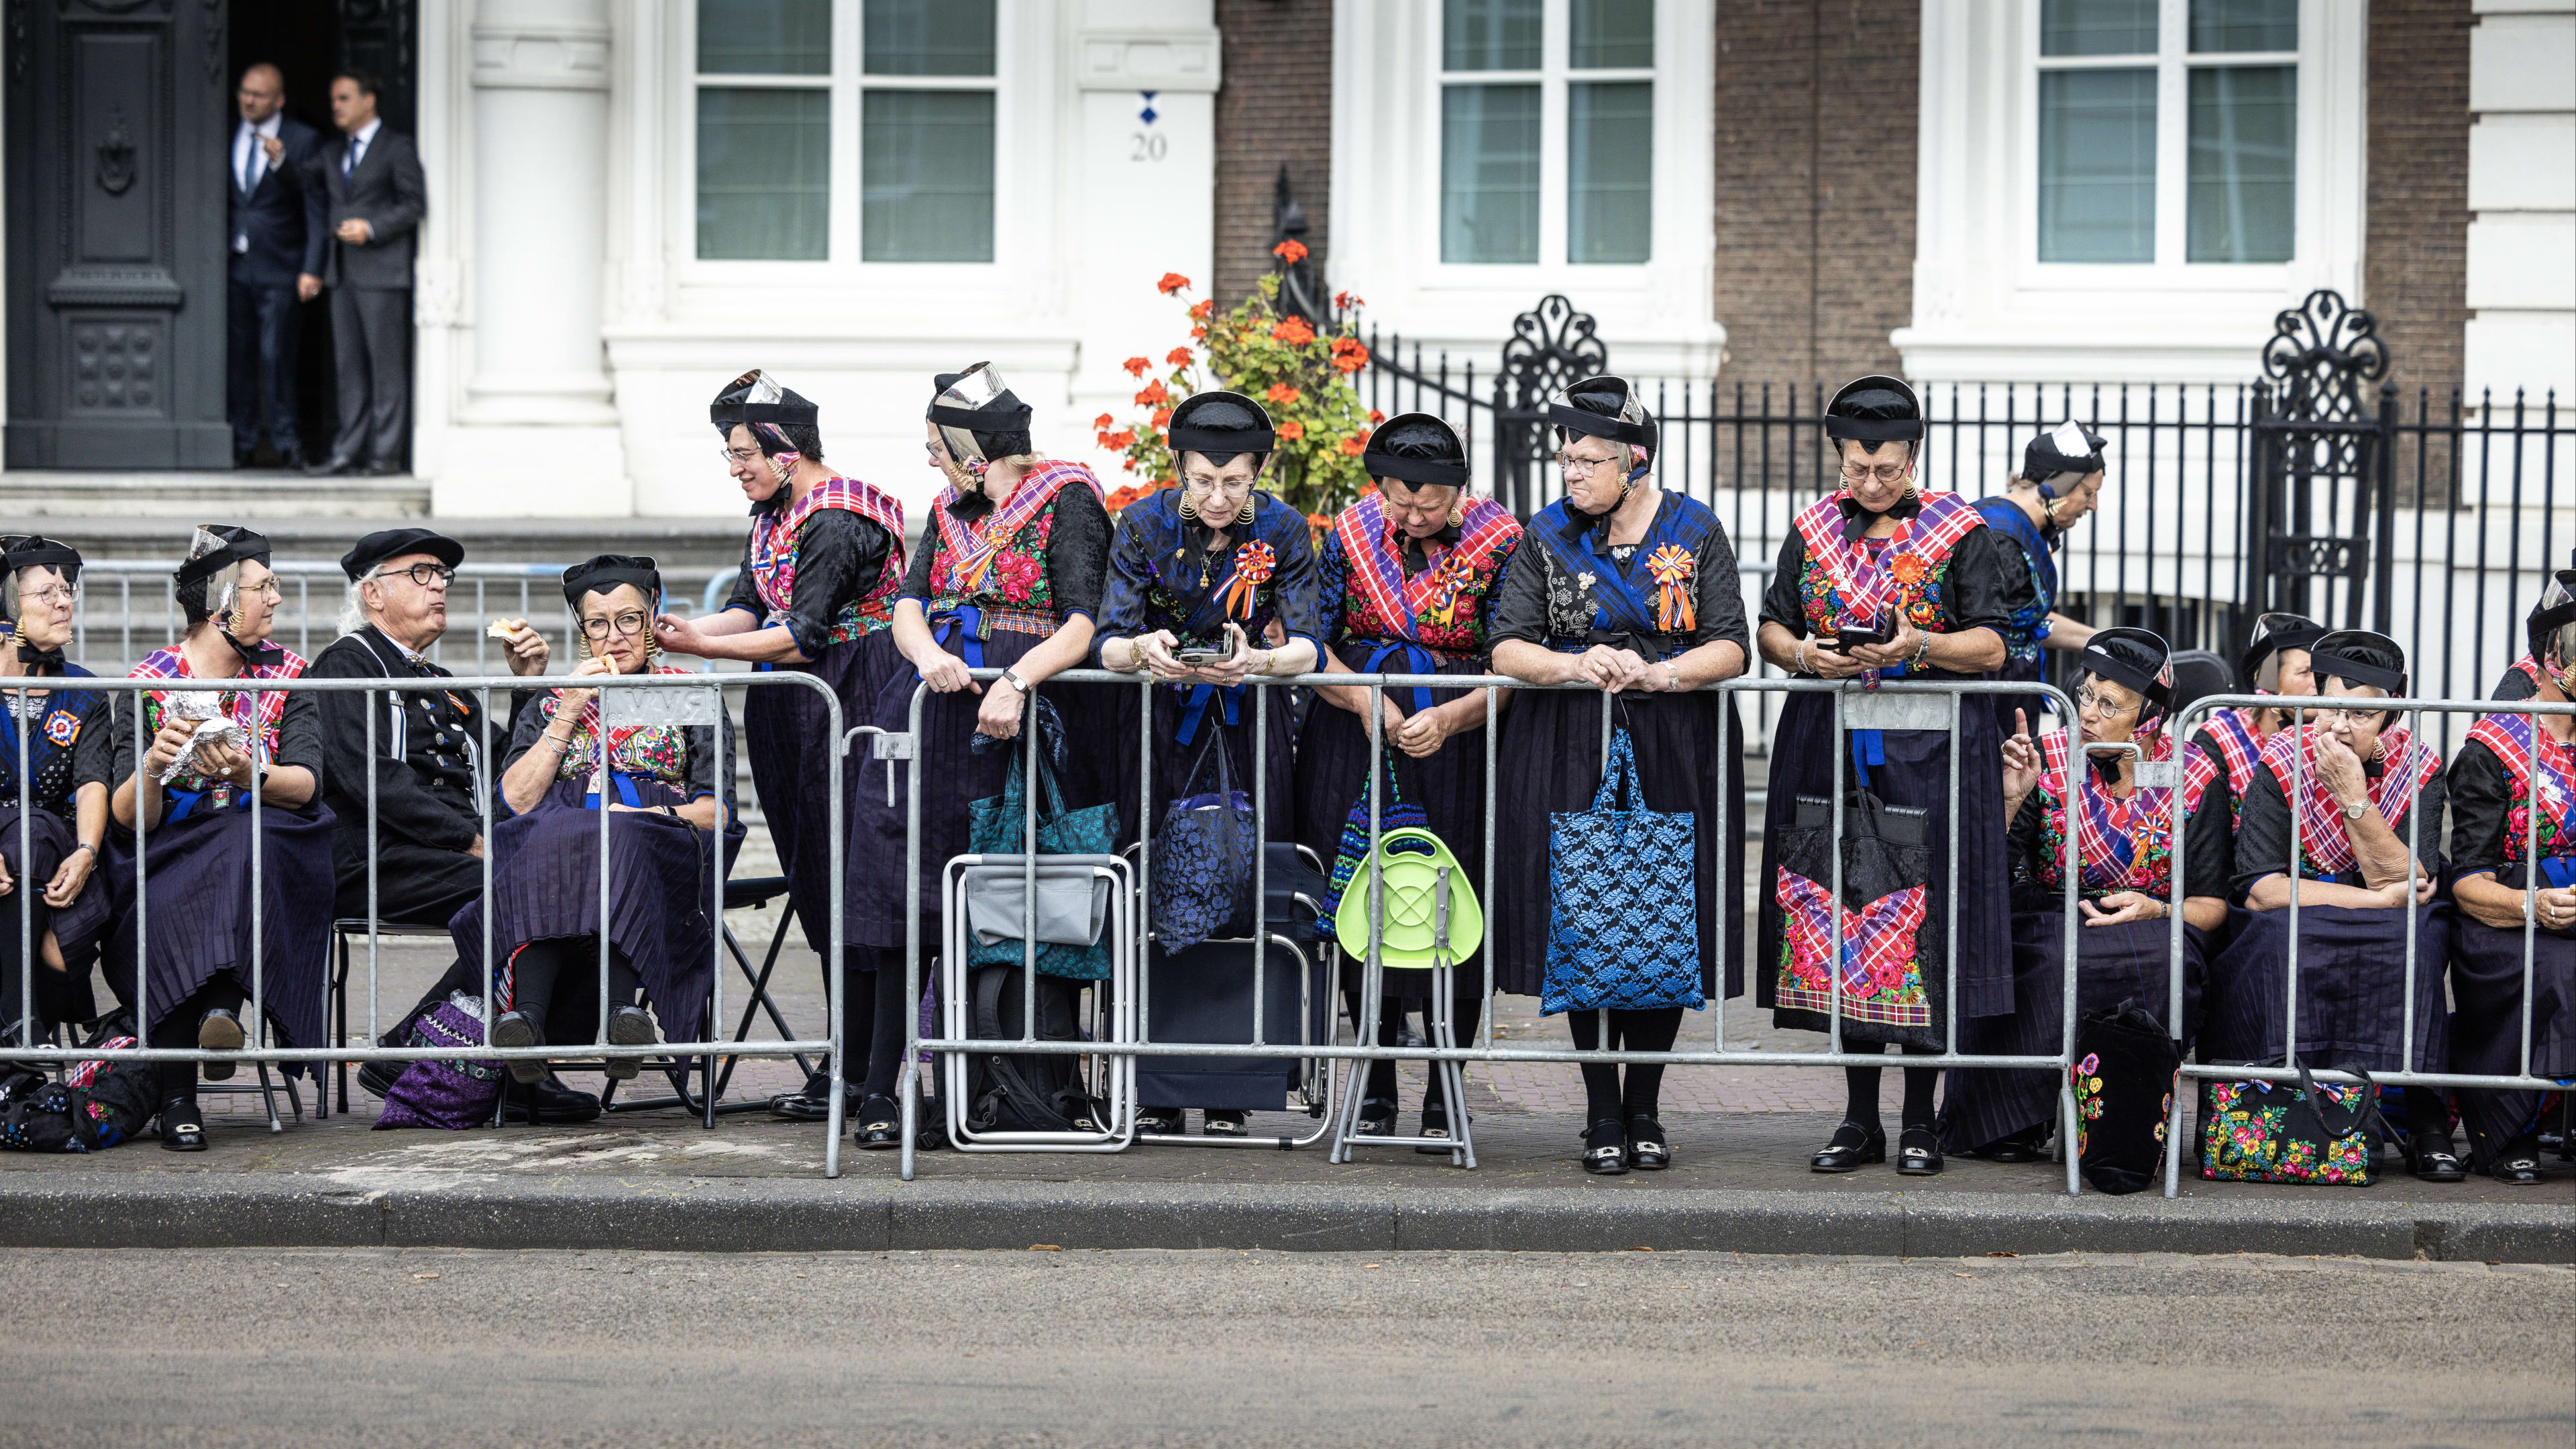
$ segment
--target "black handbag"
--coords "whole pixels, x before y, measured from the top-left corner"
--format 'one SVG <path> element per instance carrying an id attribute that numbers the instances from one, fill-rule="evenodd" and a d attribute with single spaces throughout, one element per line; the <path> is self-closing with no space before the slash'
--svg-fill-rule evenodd
<path id="1" fill-rule="evenodd" d="M 2345 1067 L 2359 1084 L 2319 1084 L 2305 1062 L 2296 1062 L 2297 1084 L 2255 1080 L 2206 1080 L 2200 1120 L 2202 1175 L 2211 1180 L 2367 1186 L 2374 1176 L 2374 1151 L 2381 1134 L 2377 1087 L 2363 1070 Z"/>
<path id="2" fill-rule="evenodd" d="M 1929 1031 L 1939 1026 L 1931 995 L 1932 970 L 1923 943 L 1941 940 L 1942 904 L 1933 893 L 1929 811 L 1889 805 L 1868 790 L 1848 791 L 1842 807 L 1840 1001 L 1844 1015 L 1908 1030 Z M 1776 1004 L 1828 1015 L 1834 1010 L 1832 888 L 1834 878 L 1833 805 L 1823 797 L 1801 795 L 1792 825 L 1782 831 L 1776 899 L 1782 912 L 1784 949 L 1775 985 Z"/>
<path id="3" fill-rule="evenodd" d="M 1235 787 L 1223 727 L 1208 728 L 1183 794 L 1169 806 L 1154 841 L 1150 872 L 1149 907 L 1154 937 L 1166 952 L 1182 952 L 1213 937 L 1247 931 L 1252 917 L 1253 859 L 1258 846 L 1258 822 L 1250 797 Z M 1213 762 L 1213 790 L 1202 792 Z"/>
<path id="4" fill-rule="evenodd" d="M 2140 1001 L 2131 997 L 2113 1007 L 2084 1015 L 2079 1022 L 2071 1081 L 2077 1109 L 2077 1150 L 2084 1179 L 2105 1194 L 2135 1193 L 2151 1185 L 2160 1171 L 2180 1059 L 2180 1051 L 2161 1020 Z"/>

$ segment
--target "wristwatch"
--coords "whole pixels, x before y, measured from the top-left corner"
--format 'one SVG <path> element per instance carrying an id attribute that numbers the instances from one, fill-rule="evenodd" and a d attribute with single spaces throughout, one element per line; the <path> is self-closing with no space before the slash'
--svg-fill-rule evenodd
<path id="1" fill-rule="evenodd" d="M 1672 692 L 1680 692 L 1683 688 L 1681 676 L 1676 665 L 1669 661 L 1664 662 L 1668 677 L 1668 690 Z"/>
<path id="2" fill-rule="evenodd" d="M 2342 812 L 2347 820 L 2358 820 L 2364 813 L 2372 808 L 2372 801 L 2366 796 L 2362 799 L 2342 805 Z"/>
<path id="3" fill-rule="evenodd" d="M 1000 670 L 999 678 L 1013 687 L 1025 696 L 1031 692 L 1030 686 L 1011 668 L 1006 666 Z"/>

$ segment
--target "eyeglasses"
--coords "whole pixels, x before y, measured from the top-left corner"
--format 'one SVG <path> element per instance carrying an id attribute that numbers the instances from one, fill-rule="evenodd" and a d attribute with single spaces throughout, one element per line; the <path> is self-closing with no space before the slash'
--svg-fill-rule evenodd
<path id="1" fill-rule="evenodd" d="M 1873 477 L 1881 483 L 1893 483 L 1902 478 L 1910 467 L 1911 463 L 1884 464 L 1874 465 L 1845 463 L 1840 470 L 1842 477 L 1849 482 L 1858 483 L 1869 481 Z"/>
<path id="2" fill-rule="evenodd" d="M 612 632 L 621 637 L 630 637 L 645 631 L 650 622 L 650 615 L 640 611 L 624 611 L 610 617 L 586 617 L 581 622 L 582 632 L 593 641 L 606 641 Z"/>
<path id="3" fill-rule="evenodd" d="M 729 465 L 746 465 L 756 460 L 762 456 L 758 449 L 747 449 L 727 447 L 720 447 L 720 457 Z"/>
<path id="4" fill-rule="evenodd" d="M 2347 721 L 2357 726 L 2375 723 L 2387 712 L 2379 708 L 2319 707 L 2307 712 L 2318 724 L 2330 727 L 2339 722 Z"/>
<path id="5" fill-rule="evenodd" d="M 382 579 L 408 577 L 414 584 L 426 588 L 434 582 L 444 585 L 452 582 L 457 572 L 455 568 L 425 562 L 414 564 L 408 568 L 389 572 L 379 571 L 375 577 Z"/>
<path id="6" fill-rule="evenodd" d="M 255 585 L 239 585 L 237 591 L 242 594 L 261 594 L 274 601 L 282 599 L 282 586 L 273 576 Z"/>
<path id="7" fill-rule="evenodd" d="M 1607 467 L 1614 467 L 1618 461 L 1614 458 L 1586 458 L 1561 452 L 1554 457 L 1557 467 L 1567 477 L 1585 476 L 1594 471 Z"/>
<path id="8" fill-rule="evenodd" d="M 27 593 L 22 596 L 27 603 L 46 608 L 72 605 L 78 598 L 78 586 L 58 585 Z"/>
<path id="9" fill-rule="evenodd" d="M 2115 705 L 2097 690 L 2087 687 L 2078 691 L 2074 697 L 2080 713 L 2090 714 L 2105 720 L 2115 720 L 2137 712 L 2141 705 Z"/>

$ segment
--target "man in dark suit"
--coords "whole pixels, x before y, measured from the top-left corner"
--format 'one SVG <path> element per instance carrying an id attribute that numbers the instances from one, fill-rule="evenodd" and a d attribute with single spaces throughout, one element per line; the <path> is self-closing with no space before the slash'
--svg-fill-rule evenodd
<path id="1" fill-rule="evenodd" d="M 303 185 L 304 171 L 321 149 L 319 132 L 282 114 L 283 79 L 277 66 L 260 62 L 243 71 L 237 92 L 238 121 L 229 150 L 228 412 L 236 466 L 248 466 L 255 454 L 264 415 L 269 441 L 287 467 L 302 467 L 296 392 L 300 305 L 320 294 L 326 237 L 325 202 L 321 192 Z"/>
<path id="2" fill-rule="evenodd" d="M 307 471 L 317 474 L 397 472 L 402 467 L 409 420 L 409 328 L 417 229 L 426 211 L 425 179 L 411 137 L 385 128 L 377 113 L 379 82 L 364 72 L 344 71 L 333 79 L 329 98 L 339 136 L 306 169 L 306 179 L 326 197 L 330 231 L 323 282 L 330 291 L 340 427 L 329 457 Z"/>

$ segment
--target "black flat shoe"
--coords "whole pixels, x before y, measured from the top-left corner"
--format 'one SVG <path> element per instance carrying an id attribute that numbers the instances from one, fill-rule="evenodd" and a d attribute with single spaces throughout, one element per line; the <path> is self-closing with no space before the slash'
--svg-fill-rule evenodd
<path id="1" fill-rule="evenodd" d="M 829 1116 L 832 1079 L 825 1071 L 810 1074 L 803 1088 L 796 1092 L 773 1096 L 769 1105 L 772 1115 L 786 1120 L 805 1121 L 823 1121 Z M 856 1117 L 863 1098 L 856 1086 L 845 1087 L 845 1120 Z"/>
<path id="2" fill-rule="evenodd" d="M 1900 1175 L 1928 1176 L 1940 1174 L 1943 1167 L 1943 1157 L 1937 1133 L 1931 1128 L 1918 1126 L 1903 1129 L 1900 1135 L 1897 1169 Z"/>
<path id="3" fill-rule="evenodd" d="M 1432 1102 L 1426 1104 L 1421 1117 L 1419 1136 L 1447 1140 L 1453 1137 L 1445 1103 Z M 1453 1149 L 1448 1147 L 1421 1145 L 1415 1148 L 1417 1154 L 1447 1156 Z"/>
<path id="4" fill-rule="evenodd" d="M 641 1046 L 657 1043 L 658 1035 L 651 1016 L 641 1008 L 631 1005 L 621 1005 L 612 1012 L 608 1030 L 608 1043 L 617 1046 Z M 622 1081 L 634 1079 L 640 1071 L 641 1059 L 634 1057 L 612 1057 L 606 1059 L 605 1073 L 610 1080 Z"/>
<path id="5" fill-rule="evenodd" d="M 2047 1156 L 2045 1128 L 2013 1134 L 1987 1143 L 1969 1155 L 1991 1162 L 2006 1163 L 2029 1163 L 2043 1160 Z"/>
<path id="6" fill-rule="evenodd" d="M 197 1045 L 202 1050 L 227 1052 L 240 1050 L 246 1038 L 242 1026 L 234 1012 L 225 1008 L 214 1008 L 205 1013 L 198 1026 Z M 235 1064 L 229 1061 L 205 1062 L 201 1068 L 201 1075 L 208 1080 L 224 1080 L 234 1076 Z"/>
<path id="7" fill-rule="evenodd" d="M 1883 1129 L 1845 1121 L 1839 1125 L 1826 1146 L 1813 1156 L 1810 1165 L 1812 1171 L 1820 1173 L 1848 1173 L 1866 1165 L 1882 1163 L 1886 1160 L 1886 1142 Z"/>
<path id="8" fill-rule="evenodd" d="M 1634 1115 L 1627 1120 L 1628 1153 L 1627 1162 L 1633 1169 L 1644 1171 L 1659 1171 L 1670 1167 L 1671 1155 L 1661 1123 L 1652 1115 Z"/>
<path id="9" fill-rule="evenodd" d="M 550 1071 L 537 1081 L 509 1094 L 504 1107 L 504 1122 L 533 1125 L 583 1123 L 595 1120 L 603 1114 L 599 1097 L 571 1087 Z"/>
<path id="10" fill-rule="evenodd" d="M 856 1115 L 857 1125 L 852 1138 L 856 1144 L 866 1150 L 893 1150 L 901 1146 L 900 1106 L 890 1097 L 869 1096 L 863 1100 Z"/>
<path id="11" fill-rule="evenodd" d="M 2455 1183 L 2464 1181 L 2467 1174 L 2463 1166 L 2452 1152 L 2447 1138 L 2435 1141 L 2421 1133 L 2406 1145 L 2406 1158 L 2411 1172 L 2419 1180 L 2436 1183 Z"/>
<path id="12" fill-rule="evenodd" d="M 1185 1134 L 1186 1119 L 1185 1108 L 1153 1108 L 1140 1110 L 1136 1129 L 1139 1135 L 1176 1136 Z"/>
<path id="13" fill-rule="evenodd" d="M 2514 1156 L 2498 1162 L 2490 1169 L 2490 1175 L 2497 1181 L 2508 1185 L 2525 1186 L 2540 1185 L 2543 1180 L 2537 1156 L 2524 1154 Z"/>
<path id="14" fill-rule="evenodd" d="M 1585 1172 L 1596 1175 L 1623 1175 L 1630 1171 L 1624 1125 L 1616 1119 L 1604 1119 L 1593 1124 L 1585 1136 L 1585 1148 L 1581 1159 Z"/>
<path id="15" fill-rule="evenodd" d="M 1368 1098 L 1362 1102 L 1353 1135 L 1364 1137 L 1383 1137 L 1393 1135 L 1400 1104 L 1393 1098 Z"/>
<path id="16" fill-rule="evenodd" d="M 534 1021 L 522 1011 L 511 1010 L 494 1019 L 489 1043 L 496 1048 L 525 1048 L 541 1045 L 542 1037 Z M 505 1065 L 513 1081 L 524 1085 L 537 1083 L 548 1075 L 548 1065 L 541 1059 L 509 1059 Z"/>
<path id="17" fill-rule="evenodd" d="M 196 1152 L 206 1150 L 208 1145 L 204 1131 L 199 1106 L 195 1101 L 183 1098 L 174 1098 L 163 1101 L 160 1111 L 159 1132 L 162 1148 L 176 1152 Z"/>
<path id="18" fill-rule="evenodd" d="M 1234 1109 L 1208 1109 L 1203 1114 L 1203 1134 L 1210 1137 L 1241 1138 L 1247 1136 L 1247 1120 L 1245 1111 Z"/>

